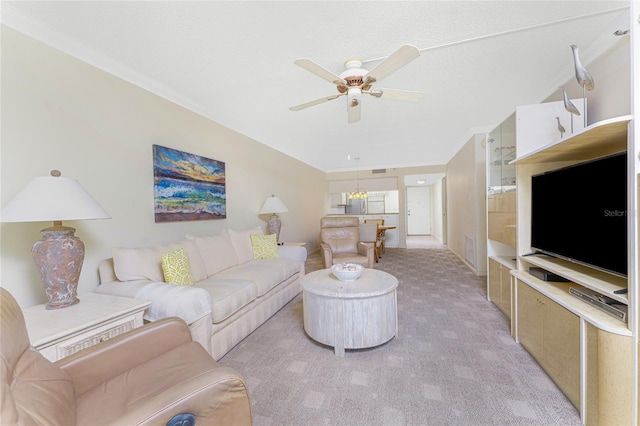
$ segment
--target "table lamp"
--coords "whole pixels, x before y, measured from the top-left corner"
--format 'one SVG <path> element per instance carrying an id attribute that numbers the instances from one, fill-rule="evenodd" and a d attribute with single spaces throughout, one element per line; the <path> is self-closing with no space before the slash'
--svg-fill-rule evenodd
<path id="1" fill-rule="evenodd" d="M 109 215 L 74 178 L 61 177 L 60 171 L 52 170 L 50 176 L 36 177 L 4 207 L 0 215 L 1 222 L 28 222 L 53 221 L 53 226 L 41 230 L 42 238 L 33 245 L 32 254 L 42 279 L 48 300 L 47 309 L 58 309 L 68 307 L 78 303 L 77 288 L 85 251 L 83 242 L 74 235 L 75 229 L 62 225 L 62 220 L 108 219 Z"/>
<path id="2" fill-rule="evenodd" d="M 279 235 L 281 227 L 281 223 L 280 219 L 276 213 L 281 213 L 288 212 L 287 208 L 282 202 L 279 198 L 272 195 L 271 197 L 267 198 L 259 214 L 271 214 L 271 218 L 270 216 L 267 227 L 268 234 L 276 234 L 276 240 L 279 241 Z"/>

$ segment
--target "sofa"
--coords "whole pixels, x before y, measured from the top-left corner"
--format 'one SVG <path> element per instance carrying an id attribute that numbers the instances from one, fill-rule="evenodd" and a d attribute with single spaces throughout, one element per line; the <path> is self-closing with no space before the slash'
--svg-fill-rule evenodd
<path id="1" fill-rule="evenodd" d="M 183 319 L 188 325 L 194 340 L 199 342 L 217 361 L 237 344 L 261 325 L 302 291 L 300 281 L 305 273 L 306 248 L 297 246 L 276 245 L 275 235 L 264 235 L 261 227 L 248 230 L 238 231 L 227 229 L 215 235 L 187 236 L 182 240 L 158 246 L 130 248 L 112 248 L 112 257 L 101 262 L 99 266 L 100 285 L 95 291 L 99 293 L 151 301 L 151 306 L 144 312 L 145 321 L 156 321 L 160 319 L 175 316 Z M 167 271 L 162 258 L 174 253 L 183 253 L 192 281 L 191 285 L 178 285 L 165 279 Z"/>

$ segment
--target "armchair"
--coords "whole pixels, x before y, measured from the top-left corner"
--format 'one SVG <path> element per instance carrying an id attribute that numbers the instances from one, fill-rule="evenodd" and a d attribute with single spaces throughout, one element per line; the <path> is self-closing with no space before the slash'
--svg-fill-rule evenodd
<path id="1" fill-rule="evenodd" d="M 374 244 L 360 241 L 359 226 L 359 219 L 355 217 L 338 217 L 328 216 L 321 218 L 321 246 L 325 268 L 329 268 L 332 264 L 350 262 L 363 264 L 365 267 L 374 268 Z"/>
<path id="2" fill-rule="evenodd" d="M 79 352 L 54 363 L 47 360 L 39 353 L 30 349 L 30 342 L 21 309 L 8 291 L 0 287 L 0 354 L 2 361 L 0 368 L 0 424 L 100 425 L 105 424 L 137 425 L 146 424 L 164 425 L 179 414 L 192 414 L 198 424 L 239 425 L 251 425 L 252 417 L 247 388 L 242 378 L 233 369 L 219 366 L 200 344 L 193 341 L 187 325 L 182 320 L 171 318 L 154 322 Z"/>

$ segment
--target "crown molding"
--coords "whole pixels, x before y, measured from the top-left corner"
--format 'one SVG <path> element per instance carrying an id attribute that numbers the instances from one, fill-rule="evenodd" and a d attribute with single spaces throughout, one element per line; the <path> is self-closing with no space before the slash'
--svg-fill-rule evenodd
<path id="1" fill-rule="evenodd" d="M 139 72 L 99 52 L 32 17 L 26 15 L 5 2 L 1 2 L 0 19 L 1 24 L 25 35 L 39 42 L 95 67 L 169 101 L 207 118 L 212 119 L 203 107 L 180 95 L 169 87 L 159 82 L 147 75 Z"/>

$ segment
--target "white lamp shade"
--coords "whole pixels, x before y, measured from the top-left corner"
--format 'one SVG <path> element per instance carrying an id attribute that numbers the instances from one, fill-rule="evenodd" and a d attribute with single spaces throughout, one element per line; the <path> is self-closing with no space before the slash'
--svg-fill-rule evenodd
<path id="1" fill-rule="evenodd" d="M 0 214 L 0 222 L 31 222 L 73 220 L 106 219 L 111 217 L 80 184 L 76 179 L 58 176 L 48 176 L 44 177 L 36 177 L 3 208 Z"/>
<path id="2" fill-rule="evenodd" d="M 278 197 L 272 196 L 267 198 L 261 210 L 260 210 L 259 214 L 269 214 L 289 212 L 287 208 Z"/>

